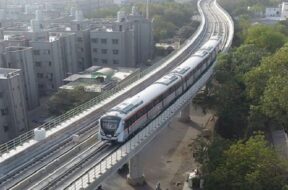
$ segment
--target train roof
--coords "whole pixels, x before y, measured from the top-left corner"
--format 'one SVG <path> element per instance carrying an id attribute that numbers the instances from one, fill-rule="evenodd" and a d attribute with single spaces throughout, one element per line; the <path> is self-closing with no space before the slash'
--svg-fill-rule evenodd
<path id="1" fill-rule="evenodd" d="M 214 48 L 220 43 L 221 39 L 221 37 L 217 36 L 212 36 L 200 49 L 200 51 L 206 51 L 210 52 L 213 51 Z"/>
<path id="2" fill-rule="evenodd" d="M 109 115 L 113 115 L 121 117 L 127 115 L 133 114 L 136 109 L 137 108 L 142 107 L 153 100 L 156 97 L 160 95 L 168 89 L 172 85 L 181 80 L 180 77 L 174 74 L 168 74 L 161 78 L 151 85 L 142 91 L 130 98 L 125 100 L 124 101 L 107 112 Z"/>
<path id="3" fill-rule="evenodd" d="M 139 93 L 128 99 L 127 99 L 107 112 L 104 116 L 108 114 L 121 117 L 127 116 L 128 117 L 135 112 L 138 108 L 142 107 L 153 100 L 156 97 L 160 95 L 167 90 L 170 86 L 174 84 L 180 80 L 180 76 L 185 76 L 187 72 L 197 67 L 197 65 L 201 63 L 214 49 L 220 42 L 221 38 L 217 36 L 213 36 L 201 47 L 199 51 L 198 51 L 171 72 L 158 80 Z"/>
<path id="4" fill-rule="evenodd" d="M 154 84 L 162 84 L 168 86 L 172 83 L 178 79 L 178 77 L 176 75 L 172 74 L 168 74 L 166 75 L 155 82 Z"/>
<path id="5" fill-rule="evenodd" d="M 202 57 L 198 56 L 193 56 L 191 57 L 186 60 L 179 66 L 173 70 L 172 71 L 171 73 L 174 73 L 183 77 L 184 76 L 185 76 L 188 71 L 192 70 L 197 67 L 197 66 L 203 59 Z"/>
<path id="6" fill-rule="evenodd" d="M 174 73 L 179 75 L 183 77 L 184 76 L 185 76 L 188 71 L 193 69 L 197 67 L 197 65 L 201 63 L 215 48 L 219 43 L 221 39 L 219 36 L 213 36 L 196 52 L 189 58 L 186 60 L 179 66 L 173 70 L 172 71 L 171 73 Z"/>

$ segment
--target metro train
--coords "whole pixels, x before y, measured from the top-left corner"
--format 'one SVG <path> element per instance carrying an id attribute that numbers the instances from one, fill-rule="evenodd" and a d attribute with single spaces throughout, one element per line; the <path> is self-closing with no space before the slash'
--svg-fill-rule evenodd
<path id="1" fill-rule="evenodd" d="M 99 120 L 99 138 L 102 140 L 106 140 L 119 143 L 125 142 L 130 136 L 144 127 L 175 101 L 192 86 L 211 65 L 215 62 L 217 53 L 219 52 L 221 41 L 221 37 L 217 36 L 213 36 L 194 54 L 173 70 L 152 84 L 142 91 L 130 98 L 124 101 L 105 113 Z"/>

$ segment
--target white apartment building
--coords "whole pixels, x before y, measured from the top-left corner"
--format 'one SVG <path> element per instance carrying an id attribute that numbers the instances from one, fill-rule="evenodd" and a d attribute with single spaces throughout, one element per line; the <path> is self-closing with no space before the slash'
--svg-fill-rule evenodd
<path id="1" fill-rule="evenodd" d="M 135 67 L 136 65 L 135 52 L 134 43 L 133 35 L 133 31 L 125 30 L 118 31 L 116 30 L 114 31 L 101 30 L 97 31 L 91 31 L 90 35 L 91 41 L 91 46 L 92 64 L 100 66 L 121 67 Z"/>
<path id="2" fill-rule="evenodd" d="M 83 30 L 81 31 L 74 31 L 72 32 L 76 34 L 76 54 L 77 58 L 78 72 L 81 71 L 82 71 L 88 68 L 92 65 L 91 60 L 91 53 L 90 34 L 90 30 Z"/>
<path id="3" fill-rule="evenodd" d="M 58 87 L 62 85 L 62 79 L 64 79 L 64 69 L 62 53 L 60 40 L 54 38 L 56 37 L 52 37 L 48 40 L 30 41 L 29 44 L 33 49 L 33 54 L 36 73 L 39 91 L 39 95 L 43 95 L 48 94 L 55 91 Z"/>
<path id="4" fill-rule="evenodd" d="M 265 9 L 265 16 L 268 17 L 280 17 L 281 15 L 281 11 L 279 7 L 269 7 Z"/>
<path id="5" fill-rule="evenodd" d="M 288 17 L 288 2 L 283 2 L 281 8 L 281 17 L 287 19 Z"/>
<path id="6" fill-rule="evenodd" d="M 64 76 L 78 72 L 77 58 L 76 43 L 76 34 L 74 33 L 62 33 L 58 32 L 56 33 L 50 33 L 50 42 L 52 38 L 52 40 L 55 41 L 59 40 L 60 42 L 60 47 L 62 59 L 62 61 Z"/>
<path id="7" fill-rule="evenodd" d="M 16 137 L 25 132 L 29 129 L 28 125 L 27 114 L 25 99 L 25 94 L 23 84 L 23 79 L 21 73 L 19 69 L 14 69 L 0 68 L 0 143 L 4 143 L 11 139 Z"/>
<path id="8" fill-rule="evenodd" d="M 151 21 L 147 19 L 142 15 L 138 12 L 137 8 L 134 6 L 130 15 L 127 16 L 127 19 L 130 23 L 134 32 L 134 37 L 136 49 L 135 48 L 135 53 L 137 65 L 141 65 L 146 63 L 148 59 L 151 59 L 153 52 L 154 43 L 153 34 L 153 27 Z"/>
<path id="9" fill-rule="evenodd" d="M 25 97 L 27 105 L 28 110 L 31 110 L 39 106 L 39 100 L 37 82 L 35 69 L 32 52 L 32 48 L 30 47 L 13 47 L 9 46 L 11 47 L 7 47 L 5 53 L 1 54 L 2 59 L 5 63 L 3 65 L 8 68 L 21 69 L 21 75 L 23 76 L 24 82 Z"/>
<path id="10" fill-rule="evenodd" d="M 117 21 L 113 23 L 111 27 L 109 26 L 94 30 L 90 32 L 91 44 L 91 50 L 92 64 L 94 65 L 114 67 L 138 67 L 144 64 L 151 58 L 153 50 L 153 44 L 152 25 L 150 21 L 139 14 L 134 6 L 131 14 L 127 16 L 123 11 L 118 12 Z"/>
<path id="11" fill-rule="evenodd" d="M 89 23 L 84 19 L 82 14 L 81 11 L 76 11 L 75 19 L 71 24 L 71 32 L 75 33 L 76 37 L 76 51 L 78 72 L 81 71 L 82 71 L 90 67 L 91 65 L 91 55 L 90 36 L 90 30 L 88 29 Z"/>

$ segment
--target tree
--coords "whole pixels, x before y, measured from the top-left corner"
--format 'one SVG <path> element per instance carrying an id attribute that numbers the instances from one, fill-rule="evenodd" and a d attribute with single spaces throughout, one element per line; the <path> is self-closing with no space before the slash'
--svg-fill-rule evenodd
<path id="1" fill-rule="evenodd" d="M 200 23 L 197 21 L 191 21 L 193 22 L 180 28 L 176 33 L 176 37 L 179 37 L 183 41 L 190 37 L 197 29 Z"/>
<path id="2" fill-rule="evenodd" d="M 155 16 L 154 21 L 155 26 L 154 31 L 154 35 L 155 41 L 158 41 L 169 38 L 172 38 L 177 30 L 177 26 L 176 26 L 171 22 L 164 20 L 166 19 L 162 17 L 164 16 L 157 15 L 159 16 Z"/>
<path id="3" fill-rule="evenodd" d="M 217 166 L 221 163 L 224 158 L 223 157 L 223 152 L 228 149 L 231 144 L 232 143 L 228 140 L 223 138 L 217 135 L 215 135 L 215 136 L 212 143 L 211 143 L 202 137 L 198 137 L 195 141 L 194 143 L 195 147 L 193 147 L 194 153 L 193 155 L 196 161 L 197 162 L 201 164 L 201 169 L 202 173 L 206 174 L 210 172 L 215 170 Z"/>
<path id="4" fill-rule="evenodd" d="M 228 0 L 219 0 L 220 4 L 226 8 L 232 15 L 237 16 L 244 14 L 249 14 L 249 11 L 252 13 L 254 13 L 254 11 L 263 11 L 264 7 L 271 6 L 276 6 L 282 1 L 280 0 L 232 0 L 234 1 Z M 248 11 L 247 7 L 251 7 L 251 9 Z"/>
<path id="5" fill-rule="evenodd" d="M 247 130 L 249 111 L 250 103 L 247 98 L 246 93 L 246 89 L 245 84 L 243 80 L 245 74 L 253 68 L 259 66 L 263 56 L 269 55 L 265 51 L 259 48 L 252 44 L 247 45 L 243 45 L 238 48 L 233 49 L 232 51 L 226 54 L 222 54 L 217 61 L 217 65 L 215 69 L 215 78 L 217 82 L 213 83 L 211 87 L 209 85 L 209 93 L 210 97 L 204 99 L 204 102 L 210 104 L 210 107 L 216 111 L 219 118 L 216 129 L 219 134 L 223 137 L 228 138 L 239 138 L 243 137 L 247 134 Z"/>
<path id="6" fill-rule="evenodd" d="M 104 8 L 98 9 L 94 12 L 88 15 L 85 15 L 89 18 L 113 18 L 117 16 L 117 11 L 121 10 L 120 9 L 120 7 L 119 7 L 115 5 L 116 6 L 113 6 L 108 8 Z"/>
<path id="7" fill-rule="evenodd" d="M 49 113 L 53 115 L 59 115 L 63 114 L 71 109 L 72 109 L 82 104 L 91 99 L 97 95 L 97 93 L 91 93 L 85 92 L 83 87 L 77 87 L 73 90 L 60 90 L 51 97 L 48 102 L 47 105 Z"/>
<path id="8" fill-rule="evenodd" d="M 282 48 L 272 55 L 263 60 L 260 66 L 252 70 L 245 75 L 245 83 L 247 87 L 247 92 L 248 98 L 252 99 L 252 104 L 259 113 L 263 114 L 271 120 L 277 121 L 278 125 L 282 126 L 288 130 L 288 120 L 287 116 L 288 110 L 288 105 L 287 96 L 288 90 L 287 86 L 288 78 L 287 74 L 288 72 L 288 44 Z"/>
<path id="9" fill-rule="evenodd" d="M 264 25 L 256 25 L 248 29 L 247 35 L 246 38 L 245 43 L 250 44 L 255 44 L 257 47 L 266 49 L 268 51 L 273 53 L 274 52 L 278 49 L 282 47 L 285 43 L 287 41 L 285 35 L 280 32 L 275 30 L 273 27 Z"/>
<path id="10" fill-rule="evenodd" d="M 288 91 L 288 77 L 287 75 L 281 76 L 277 75 L 279 76 L 272 76 L 269 80 L 266 87 L 263 95 L 261 99 L 261 103 L 260 105 L 262 110 L 264 114 L 277 121 L 279 125 L 287 129 L 288 129 L 288 103 L 287 99 Z"/>
<path id="11" fill-rule="evenodd" d="M 220 189 L 223 190 L 244 190 L 248 189 L 259 190 L 278 190 L 285 186 L 286 182 L 288 168 L 287 166 L 287 162 L 280 158 L 277 154 L 268 144 L 263 135 L 259 134 L 251 137 L 246 141 L 241 140 L 231 145 L 228 150 L 224 151 L 214 170 L 206 176 L 205 189 L 210 190 Z"/>

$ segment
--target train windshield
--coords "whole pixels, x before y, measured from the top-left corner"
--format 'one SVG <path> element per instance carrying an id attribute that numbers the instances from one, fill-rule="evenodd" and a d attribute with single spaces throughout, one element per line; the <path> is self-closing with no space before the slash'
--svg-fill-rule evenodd
<path id="1" fill-rule="evenodd" d="M 109 133 L 114 132 L 116 131 L 121 120 L 121 118 L 113 116 L 105 116 L 107 117 L 103 117 L 100 121 L 100 124 L 102 129 L 104 132 L 105 133 Z"/>

